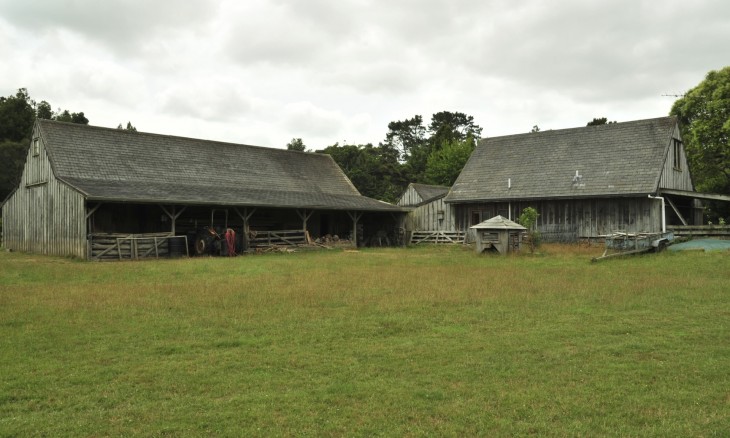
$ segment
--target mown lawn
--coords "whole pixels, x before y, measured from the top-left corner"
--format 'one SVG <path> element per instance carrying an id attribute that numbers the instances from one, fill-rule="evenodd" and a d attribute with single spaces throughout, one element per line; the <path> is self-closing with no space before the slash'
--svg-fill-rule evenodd
<path id="1" fill-rule="evenodd" d="M 109 263 L 97 263 L 4 252 L 0 253 L 0 436 L 373 436 L 730 436 L 730 253 L 667 253 L 589 263 L 601 248 L 545 246 L 541 256 L 481 257 L 460 247 L 330 251 L 245 257 Z"/>

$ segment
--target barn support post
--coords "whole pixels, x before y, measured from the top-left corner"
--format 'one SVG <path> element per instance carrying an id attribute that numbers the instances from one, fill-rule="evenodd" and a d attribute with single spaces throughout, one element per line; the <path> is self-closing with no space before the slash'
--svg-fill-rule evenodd
<path id="1" fill-rule="evenodd" d="M 169 235 L 174 236 L 176 232 L 176 221 L 179 216 L 186 210 L 187 206 L 183 206 L 179 211 L 176 210 L 176 206 L 174 205 L 171 206 L 171 211 L 168 211 L 162 204 L 157 205 L 162 209 L 165 214 L 170 218 L 171 222 L 171 231 Z"/>
<path id="2" fill-rule="evenodd" d="M 400 246 L 406 246 L 406 229 L 405 227 L 406 215 L 393 213 L 391 211 L 390 215 L 393 219 L 396 224 L 396 231 L 397 233 L 395 237 L 399 242 Z"/>
<path id="3" fill-rule="evenodd" d="M 347 215 L 351 218 L 353 222 L 352 237 L 352 241 L 353 247 L 357 248 L 357 226 L 358 222 L 362 216 L 364 212 L 349 212 L 348 210 Z"/>
<path id="4" fill-rule="evenodd" d="M 700 199 L 693 199 L 692 202 L 693 221 L 693 225 L 702 225 L 703 221 L 704 207 Z"/>
<path id="5" fill-rule="evenodd" d="M 90 208 L 87 206 L 85 217 L 87 241 L 86 242 L 86 255 L 87 259 L 91 259 L 92 249 L 93 244 L 91 236 L 93 232 L 93 215 L 96 210 L 103 204 L 99 203 Z"/>
<path id="6" fill-rule="evenodd" d="M 649 195 L 647 196 L 651 199 L 657 199 L 661 201 L 661 219 L 662 233 L 666 233 L 666 223 L 665 202 L 665 198 L 661 196 L 655 196 Z"/>
<path id="7" fill-rule="evenodd" d="M 249 221 L 250 219 L 256 211 L 256 208 L 252 208 L 249 212 L 248 208 L 244 208 L 243 213 L 236 207 L 234 207 L 234 211 L 239 215 L 243 222 L 243 234 L 244 248 L 248 248 L 249 242 Z"/>
<path id="8" fill-rule="evenodd" d="M 309 212 L 305 209 L 301 210 L 296 210 L 297 215 L 302 219 L 302 229 L 305 233 L 307 230 L 307 223 L 309 219 L 312 215 L 314 211 L 309 211 Z"/>
<path id="9" fill-rule="evenodd" d="M 89 209 L 87 205 L 87 209 L 85 217 L 87 224 L 87 234 L 91 234 L 93 230 L 92 223 L 92 217 L 95 211 L 97 211 L 99 207 L 101 207 L 102 203 L 99 203 Z"/>
<path id="10" fill-rule="evenodd" d="M 224 228 L 228 229 L 228 209 L 224 209 L 215 208 L 211 209 L 211 213 L 210 226 L 214 228 L 215 220 L 215 213 L 218 211 L 222 211 L 224 214 Z"/>

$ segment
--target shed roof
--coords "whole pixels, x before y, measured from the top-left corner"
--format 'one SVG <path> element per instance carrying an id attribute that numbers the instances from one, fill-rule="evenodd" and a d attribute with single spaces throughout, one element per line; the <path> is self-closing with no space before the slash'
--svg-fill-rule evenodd
<path id="1" fill-rule="evenodd" d="M 88 199 L 102 201 L 229 205 L 375 211 L 400 211 L 397 206 L 362 196 L 331 157 L 327 155 L 138 132 L 42 120 L 37 120 L 37 126 L 45 145 L 55 176 L 84 193 Z"/>
<path id="2" fill-rule="evenodd" d="M 470 227 L 470 228 L 475 229 L 501 229 L 522 230 L 526 230 L 525 227 L 500 215 L 499 215 L 492 218 Z"/>
<path id="3" fill-rule="evenodd" d="M 429 202 L 436 199 L 443 197 L 447 195 L 449 191 L 449 187 L 445 186 L 434 185 L 430 185 L 417 183 L 411 183 L 411 185 L 421 198 L 423 203 Z"/>
<path id="4" fill-rule="evenodd" d="M 481 201 L 638 195 L 656 193 L 677 120 L 673 117 L 658 118 L 621 123 L 556 130 L 489 138 L 480 141 L 446 198 L 445 202 L 477 202 Z"/>

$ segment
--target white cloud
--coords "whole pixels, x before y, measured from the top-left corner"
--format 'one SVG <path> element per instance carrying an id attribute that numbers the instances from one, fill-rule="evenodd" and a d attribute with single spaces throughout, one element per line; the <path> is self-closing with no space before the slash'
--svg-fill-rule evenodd
<path id="1" fill-rule="evenodd" d="M 114 1 L 74 0 L 1 0 L 0 7 L 3 17 L 17 27 L 27 29 L 35 33 L 56 29 L 63 29 L 75 32 L 91 40 L 117 51 L 132 54 L 151 39 L 162 37 L 169 33 L 196 31 L 215 11 L 216 3 L 203 0 L 190 0 L 183 2 L 135 0 Z"/>
<path id="2" fill-rule="evenodd" d="M 727 63 L 726 41 L 730 41 L 730 3 L 698 0 L 691 5 L 672 0 L 658 4 L 650 0 L 601 3 L 567 0 L 547 3 L 535 0 L 458 1 L 440 0 L 385 2 L 359 0 L 325 1 L 268 0 L 171 2 L 163 1 L 0 0 L 0 56 L 13 62 L 0 76 L 0 94 L 7 95 L 27 86 L 32 97 L 74 111 L 84 111 L 93 124 L 112 126 L 131 120 L 140 130 L 281 147 L 294 137 L 301 137 L 310 148 L 320 148 L 338 142 L 362 143 L 383 141 L 389 122 L 421 114 L 427 123 L 433 113 L 444 110 L 460 111 L 474 116 L 486 136 L 528 131 L 536 123 L 544 130 L 579 126 L 599 115 L 622 121 L 667 114 L 673 100 L 660 94 L 680 93 L 697 84 L 709 70 L 721 68 Z"/>

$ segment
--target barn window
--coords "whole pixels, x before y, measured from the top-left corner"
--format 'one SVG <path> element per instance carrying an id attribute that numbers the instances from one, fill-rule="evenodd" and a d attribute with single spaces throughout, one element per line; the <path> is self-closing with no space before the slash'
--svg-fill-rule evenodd
<path id="1" fill-rule="evenodd" d="M 472 210 L 474 211 L 471 211 L 471 225 L 476 225 L 480 223 L 481 221 L 481 212 L 476 210 Z"/>
<path id="2" fill-rule="evenodd" d="M 674 169 L 679 170 L 681 171 L 682 169 L 681 161 L 682 143 L 679 139 L 674 139 L 673 149 L 674 155 L 673 160 L 674 158 L 673 165 Z"/>
<path id="3" fill-rule="evenodd" d="M 38 156 L 40 153 L 40 142 L 39 138 L 35 138 L 33 141 L 33 156 Z"/>

